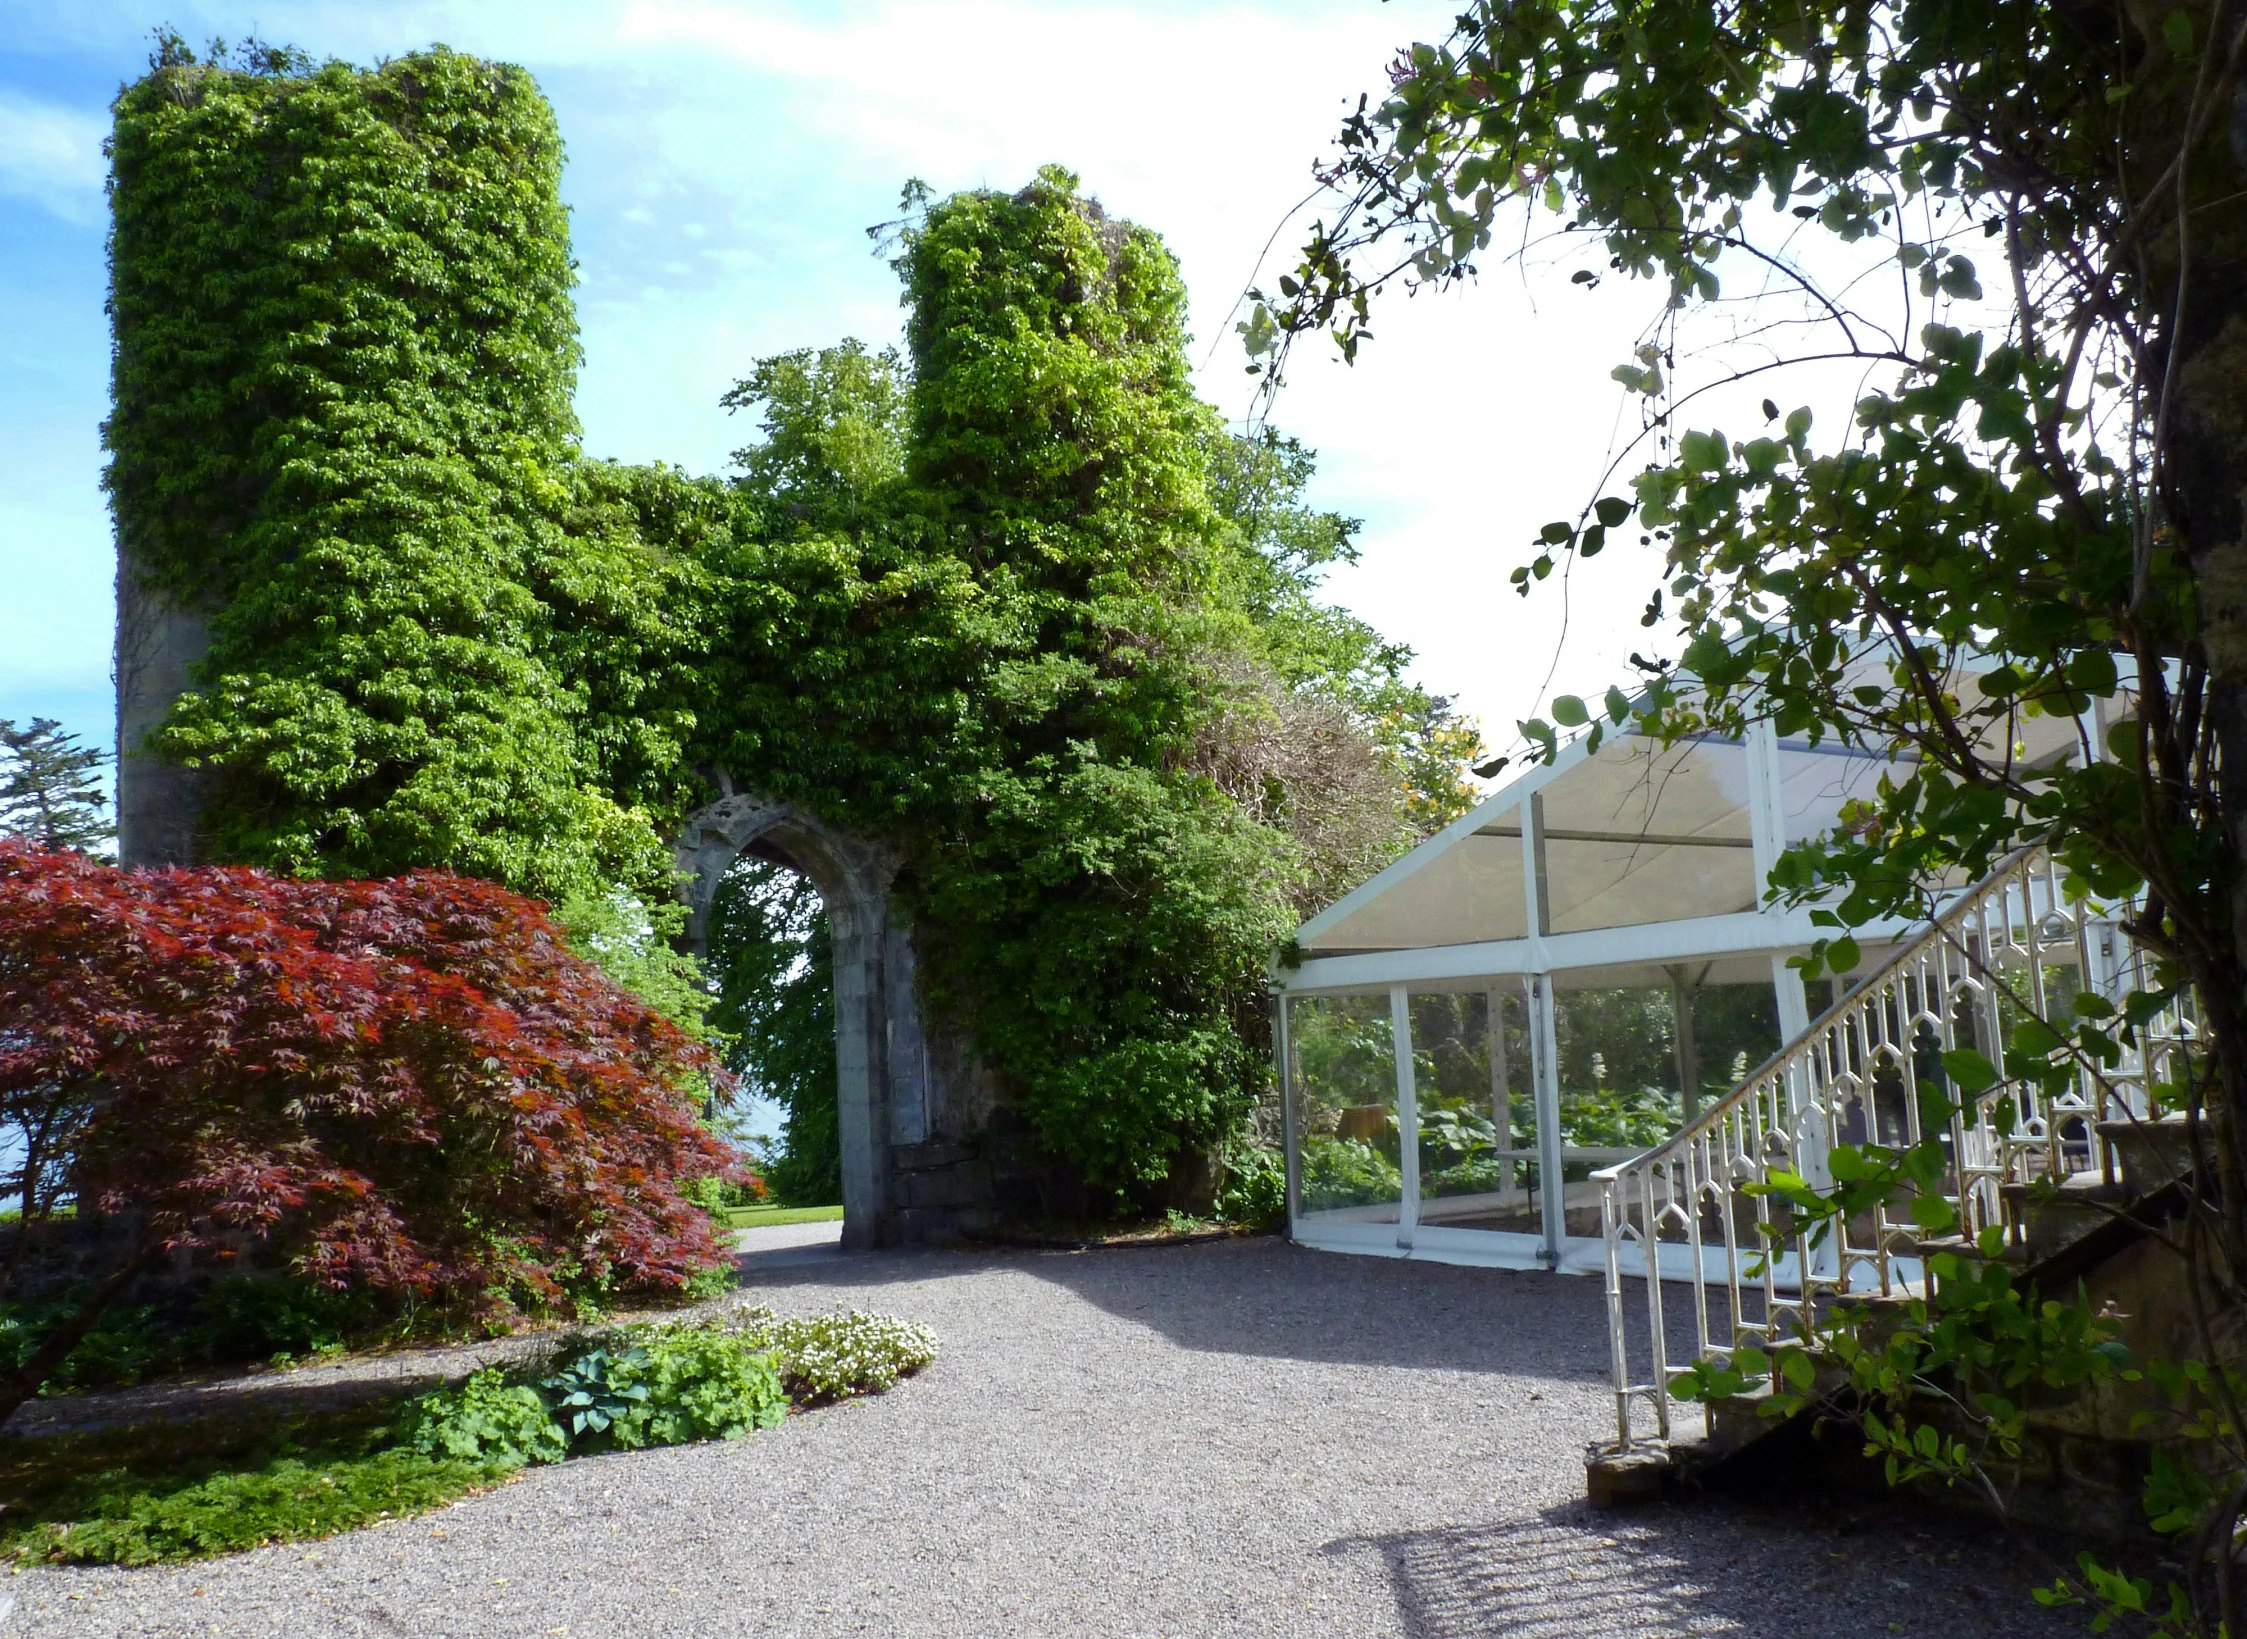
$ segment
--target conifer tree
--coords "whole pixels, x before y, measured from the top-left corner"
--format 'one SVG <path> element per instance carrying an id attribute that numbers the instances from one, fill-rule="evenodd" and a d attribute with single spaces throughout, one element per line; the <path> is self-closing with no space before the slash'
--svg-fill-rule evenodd
<path id="1" fill-rule="evenodd" d="M 106 758 L 100 750 L 80 744 L 78 735 L 64 731 L 56 719 L 35 717 L 20 731 L 13 720 L 0 718 L 0 833 L 21 835 L 42 849 L 91 852 L 114 837 L 99 771 Z"/>

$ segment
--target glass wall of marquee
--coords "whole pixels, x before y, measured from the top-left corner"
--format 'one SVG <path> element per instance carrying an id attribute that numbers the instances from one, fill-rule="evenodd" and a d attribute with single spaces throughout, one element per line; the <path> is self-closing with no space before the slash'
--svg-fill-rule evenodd
<path id="1" fill-rule="evenodd" d="M 1887 758 L 1779 737 L 1766 726 L 1742 741 L 1708 736 L 1667 747 L 1630 733 L 1566 747 L 1301 927 L 1286 963 L 1275 967 L 1292 1236 L 1315 1248 L 1442 1261 L 1592 1272 L 1602 1267 L 1598 1196 L 1589 1174 L 1655 1146 L 1806 1026 L 1832 995 L 1787 965 L 1818 936 L 1807 911 L 1764 904 L 1766 875 L 1785 846 L 1830 831 L 1851 799 L 1871 796 Z M 1865 973 L 1908 927 L 1861 929 Z M 2061 718 L 2046 732 L 2065 738 L 2075 726 Z"/>

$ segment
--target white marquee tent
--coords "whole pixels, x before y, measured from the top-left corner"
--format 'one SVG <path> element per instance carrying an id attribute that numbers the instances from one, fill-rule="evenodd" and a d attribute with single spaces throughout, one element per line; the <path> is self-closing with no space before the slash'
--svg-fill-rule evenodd
<path id="1" fill-rule="evenodd" d="M 1669 747 L 1631 733 L 1613 734 L 1594 752 L 1579 738 L 1305 924 L 1275 969 L 1292 1236 L 1316 1248 L 1487 1265 L 1594 1271 L 1603 1257 L 1590 1171 L 1648 1148 L 1806 1025 L 1829 998 L 1786 964 L 1821 934 L 1806 911 L 1765 904 L 1764 881 L 1784 847 L 1831 830 L 1847 801 L 1872 795 L 1886 757 L 1780 738 L 1766 724 L 1743 741 L 1706 736 Z M 1869 967 L 1902 925 L 1861 929 Z M 2070 720 L 2031 722 L 2056 747 L 2076 732 Z"/>

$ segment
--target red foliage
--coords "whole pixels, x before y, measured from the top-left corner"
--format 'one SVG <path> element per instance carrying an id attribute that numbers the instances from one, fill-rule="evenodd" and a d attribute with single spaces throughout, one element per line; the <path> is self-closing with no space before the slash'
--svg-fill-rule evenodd
<path id="1" fill-rule="evenodd" d="M 0 1105 L 17 1109 L 61 1091 L 83 1101 L 85 1124 L 68 1175 L 82 1208 L 129 1216 L 173 1245 L 230 1255 L 255 1240 L 275 1245 L 314 1279 L 423 1295 L 494 1319 L 518 1302 L 538 1307 L 593 1284 L 665 1290 L 724 1259 L 705 1214 L 678 1193 L 687 1178 L 734 1174 L 732 1156 L 695 1121 L 693 1080 L 725 1077 L 709 1052 L 574 953 L 539 904 L 487 883 L 435 871 L 367 882 L 300 881 L 239 867 L 127 872 L 81 856 L 0 840 Z"/>

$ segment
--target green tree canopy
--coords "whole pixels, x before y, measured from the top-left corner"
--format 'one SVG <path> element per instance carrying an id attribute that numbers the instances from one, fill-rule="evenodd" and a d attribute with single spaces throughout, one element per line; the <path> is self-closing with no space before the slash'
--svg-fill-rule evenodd
<path id="1" fill-rule="evenodd" d="M 1961 1 L 1474 0 L 1447 38 L 1400 54 L 1389 93 L 1348 120 L 1329 178 L 1337 196 L 1302 258 L 1243 328 L 1260 362 L 1321 327 L 1354 353 L 1382 287 L 1468 278 L 1515 200 L 1545 211 L 1604 252 L 1607 272 L 1660 280 L 1667 302 L 1644 347 L 1612 373 L 1644 401 L 1649 462 L 1629 486 L 1546 528 L 1515 577 L 1527 592 L 1570 555 L 1589 558 L 1632 518 L 1667 554 L 1646 619 L 1679 618 L 1682 648 L 1649 660 L 1639 726 L 1669 736 L 1770 720 L 1784 733 L 1875 747 L 1894 759 L 1877 795 L 1838 833 L 1792 850 L 1773 880 L 1784 894 L 1824 898 L 1833 966 L 1855 961 L 1846 927 L 1923 910 L 1936 889 L 2028 840 L 2051 844 L 2078 894 L 2139 900 L 2130 935 L 2164 959 L 2161 977 L 2110 1026 L 2078 1025 L 2070 1051 L 2094 1067 L 2173 990 L 2189 991 L 2198 1029 L 2190 1074 L 2159 1094 L 2208 1133 L 2193 1242 L 2234 1306 L 2247 1303 L 2247 424 L 2246 8 L 2232 0 L 2142 6 Z M 1845 360 L 1865 385 L 1839 426 L 1786 405 L 1788 370 Z M 1745 345 L 1695 358 L 1686 343 L 1696 319 L 1746 290 Z M 2063 755 L 2027 759 L 2022 725 L 2043 716 L 2068 726 Z M 1770 393 L 1746 437 L 1712 424 L 1718 403 Z M 2230 1554 L 2200 1561 L 2230 1611 Z M 2231 1542 L 2239 1492 L 2200 1538 Z M 1553 717 L 1583 725 L 1591 710 L 1564 698 Z"/>
<path id="2" fill-rule="evenodd" d="M 91 852 L 115 837 L 99 772 L 108 759 L 99 749 L 84 746 L 55 719 L 35 717 L 20 730 L 12 720 L 0 719 L 0 833 L 19 835 L 41 849 Z"/>

